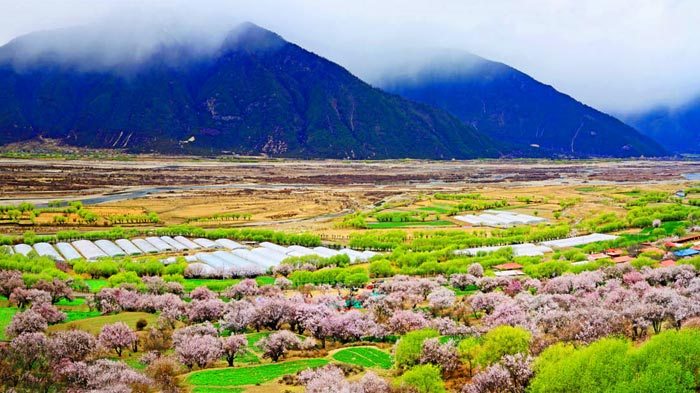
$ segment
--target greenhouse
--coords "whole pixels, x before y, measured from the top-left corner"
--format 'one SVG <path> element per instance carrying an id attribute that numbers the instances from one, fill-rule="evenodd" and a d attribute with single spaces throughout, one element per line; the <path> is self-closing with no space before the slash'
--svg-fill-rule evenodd
<path id="1" fill-rule="evenodd" d="M 86 259 L 90 261 L 94 261 L 100 258 L 108 257 L 108 255 L 102 251 L 102 250 L 89 240 L 78 240 L 71 243 Z"/>
<path id="2" fill-rule="evenodd" d="M 54 261 L 65 262 L 65 259 L 55 250 L 53 246 L 48 243 L 43 242 L 37 243 L 33 246 L 38 255 L 48 257 L 54 260 Z"/>
<path id="3" fill-rule="evenodd" d="M 14 246 L 14 250 L 17 254 L 21 254 L 25 256 L 27 256 L 30 252 L 34 251 L 32 247 L 26 244 L 17 244 L 19 245 Z"/>
<path id="4" fill-rule="evenodd" d="M 13 255 L 14 253 L 14 251 L 11 246 L 2 246 L 1 248 L 0 246 L 0 250 L 9 254 L 9 255 Z"/>
<path id="5" fill-rule="evenodd" d="M 262 257 L 268 260 L 272 263 L 277 264 L 281 263 L 283 260 L 287 258 L 287 255 L 268 248 L 262 247 L 261 247 L 250 250 L 251 253 Z"/>
<path id="6" fill-rule="evenodd" d="M 169 245 L 177 251 L 186 251 L 190 249 L 188 246 L 186 246 L 175 240 L 172 237 L 168 236 L 161 236 L 160 238 L 161 240 Z"/>
<path id="7" fill-rule="evenodd" d="M 241 257 L 225 251 L 215 251 L 213 255 L 227 262 L 226 269 L 228 271 L 240 273 L 246 273 L 246 275 L 258 275 L 264 273 L 264 269 L 260 266 L 248 260 Z"/>
<path id="8" fill-rule="evenodd" d="M 119 239 L 115 241 L 116 245 L 126 252 L 126 254 L 131 256 L 144 254 L 142 250 L 141 250 L 135 245 L 130 241 L 126 239 Z"/>
<path id="9" fill-rule="evenodd" d="M 316 247 L 314 247 L 313 250 L 316 254 L 321 256 L 325 258 L 329 258 L 341 254 L 336 250 L 334 250 L 326 247 L 320 246 Z"/>
<path id="10" fill-rule="evenodd" d="M 218 271 L 217 269 L 204 263 L 198 262 L 189 265 L 186 270 L 186 274 L 190 276 L 201 277 L 208 277 L 216 275 Z"/>
<path id="11" fill-rule="evenodd" d="M 126 256 L 126 253 L 119 247 L 115 244 L 109 240 L 98 240 L 93 243 L 111 257 L 121 257 Z"/>
<path id="12" fill-rule="evenodd" d="M 230 252 L 237 256 L 247 260 L 260 266 L 266 269 L 279 264 L 280 263 L 273 259 L 267 258 L 262 255 L 251 251 L 246 249 L 237 249 Z"/>
<path id="13" fill-rule="evenodd" d="M 287 247 L 287 253 L 285 253 L 289 256 L 298 256 L 317 255 L 321 255 L 316 252 L 306 247 L 301 246 L 297 245 L 294 245 Z"/>
<path id="14" fill-rule="evenodd" d="M 214 242 L 209 239 L 203 238 L 198 238 L 193 240 L 193 242 L 197 244 L 206 249 L 209 249 L 222 248 L 222 246 Z"/>
<path id="15" fill-rule="evenodd" d="M 175 235 L 174 240 L 183 245 L 187 247 L 191 250 L 201 249 L 203 247 L 199 245 L 188 239 L 183 236 L 176 236 Z"/>
<path id="16" fill-rule="evenodd" d="M 288 248 L 273 243 L 267 242 L 262 242 L 258 245 L 261 247 L 275 251 L 282 254 L 286 254 L 288 250 L 286 249 Z"/>
<path id="17" fill-rule="evenodd" d="M 157 249 L 162 252 L 169 251 L 173 251 L 173 247 L 168 244 L 159 238 L 157 237 L 148 237 L 144 239 Z"/>
<path id="18" fill-rule="evenodd" d="M 572 247 L 603 241 L 615 240 L 619 237 L 612 235 L 594 233 L 589 235 L 575 237 L 564 239 L 549 241 L 542 242 L 542 244 L 546 246 L 558 248 Z"/>
<path id="19" fill-rule="evenodd" d="M 463 249 L 454 251 L 455 254 L 460 255 L 468 255 L 475 256 L 481 252 L 489 253 L 508 247 L 512 248 L 514 256 L 540 256 L 553 251 L 551 248 L 544 246 L 539 246 L 529 243 L 525 243 L 523 244 L 517 244 L 502 246 L 479 247 Z"/>
<path id="20" fill-rule="evenodd" d="M 70 243 L 60 242 L 55 245 L 56 249 L 60 252 L 67 261 L 77 260 L 84 258 L 78 252 Z"/>
<path id="21" fill-rule="evenodd" d="M 239 243 L 228 239 L 223 238 L 215 241 L 216 244 L 218 244 L 224 248 L 231 250 L 240 249 L 245 249 L 246 247 Z"/>
<path id="22" fill-rule="evenodd" d="M 139 248 L 142 252 L 147 253 L 157 253 L 160 251 L 152 245 L 150 243 L 143 239 L 133 239 L 132 242 L 135 246 Z"/>
<path id="23" fill-rule="evenodd" d="M 199 261 L 205 264 L 214 269 L 214 273 L 218 273 L 221 274 L 225 271 L 228 264 L 226 261 L 212 254 L 208 253 L 198 253 L 194 255 Z"/>

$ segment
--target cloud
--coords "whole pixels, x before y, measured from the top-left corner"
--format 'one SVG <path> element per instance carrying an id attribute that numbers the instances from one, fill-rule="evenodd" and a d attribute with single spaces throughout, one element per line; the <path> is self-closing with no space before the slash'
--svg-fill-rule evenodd
<path id="1" fill-rule="evenodd" d="M 41 0 L 4 1 L 0 6 L 0 43 L 29 32 L 94 22 L 104 27 L 103 37 L 109 37 L 107 48 L 119 47 L 120 38 L 138 39 L 141 50 L 148 52 L 163 35 L 147 33 L 138 26 L 167 26 L 169 37 L 195 36 L 207 45 L 220 39 L 222 32 L 246 19 L 279 33 L 287 39 L 340 64 L 367 81 L 376 82 L 390 69 L 412 69 L 427 61 L 435 50 L 463 50 L 508 64 L 590 105 L 611 112 L 633 112 L 659 105 L 677 106 L 700 93 L 700 46 L 696 42 L 700 34 L 700 1 L 644 0 L 492 0 L 487 2 L 472 0 L 380 0 L 290 0 L 284 1 L 262 0 L 206 0 L 195 2 L 180 0 L 153 0 L 145 3 L 132 0 L 68 0 L 57 2 Z M 113 56 L 123 53 L 115 49 Z"/>

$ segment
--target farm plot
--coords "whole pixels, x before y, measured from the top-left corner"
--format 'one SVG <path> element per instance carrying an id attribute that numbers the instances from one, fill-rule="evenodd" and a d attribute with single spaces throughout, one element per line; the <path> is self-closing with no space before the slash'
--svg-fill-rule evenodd
<path id="1" fill-rule="evenodd" d="M 258 366 L 218 369 L 203 370 L 192 373 L 185 379 L 188 384 L 197 388 L 201 387 L 211 387 L 224 388 L 258 384 L 273 380 L 287 374 L 292 374 L 305 369 L 319 367 L 329 363 L 327 359 L 315 358 L 317 359 L 298 360 Z"/>
<path id="2" fill-rule="evenodd" d="M 7 307 L 3 308 L 0 308 L 0 340 L 6 340 L 5 333 L 5 329 L 10 322 L 13 316 L 17 312 L 17 308 L 12 307 L 12 308 Z"/>
<path id="3" fill-rule="evenodd" d="M 345 363 L 360 365 L 366 367 L 377 367 L 385 369 L 389 369 L 392 367 L 393 361 L 390 355 L 378 349 L 370 347 L 359 347 L 355 348 L 349 348 L 340 350 L 333 355 L 333 359 Z"/>

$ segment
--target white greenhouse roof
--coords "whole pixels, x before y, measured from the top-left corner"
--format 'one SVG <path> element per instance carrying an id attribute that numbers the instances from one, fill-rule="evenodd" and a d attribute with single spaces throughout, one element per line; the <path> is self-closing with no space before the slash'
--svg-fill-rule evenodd
<path id="1" fill-rule="evenodd" d="M 134 239 L 133 238 L 132 243 L 142 251 L 145 253 L 157 253 L 160 251 L 150 243 L 143 239 Z"/>
<path id="2" fill-rule="evenodd" d="M 43 256 L 49 257 L 55 261 L 65 262 L 65 259 L 55 250 L 53 246 L 48 243 L 42 242 L 34 244 L 34 249 L 38 255 Z"/>
<path id="3" fill-rule="evenodd" d="M 146 237 L 145 240 L 157 249 L 162 252 L 167 251 L 173 251 L 173 247 L 166 243 L 158 237 Z"/>
<path id="4" fill-rule="evenodd" d="M 288 250 L 286 249 L 288 248 L 273 243 L 267 242 L 262 242 L 258 245 L 261 247 L 273 250 L 274 251 L 284 254 L 286 254 Z"/>
<path id="5" fill-rule="evenodd" d="M 32 247 L 26 244 L 19 244 L 14 246 L 14 251 L 19 254 L 26 256 L 31 252 L 34 251 Z"/>
<path id="6" fill-rule="evenodd" d="M 108 240 L 100 239 L 102 240 L 97 240 L 93 243 L 111 257 L 127 256 L 124 250 L 123 250 L 114 243 Z"/>
<path id="7" fill-rule="evenodd" d="M 593 243 L 603 241 L 616 240 L 618 236 L 603 234 L 594 233 L 589 235 L 575 237 L 557 240 L 542 242 L 542 244 L 551 247 L 560 248 L 571 247 Z"/>
<path id="8" fill-rule="evenodd" d="M 83 258 L 75 248 L 71 244 L 63 242 L 60 242 L 55 245 L 59 252 L 64 256 L 66 260 L 70 261 Z"/>
<path id="9" fill-rule="evenodd" d="M 529 243 L 524 243 L 522 244 L 517 244 L 502 246 L 479 247 L 457 250 L 453 253 L 460 255 L 469 255 L 474 256 L 481 252 L 490 253 L 506 247 L 511 247 L 513 250 L 514 256 L 540 256 L 553 251 L 551 248 L 544 246 L 540 246 Z"/>
<path id="10" fill-rule="evenodd" d="M 143 251 L 138 248 L 135 244 L 130 241 L 126 239 L 119 239 L 115 241 L 116 245 L 126 252 L 127 255 L 139 255 L 143 254 Z"/>
<path id="11" fill-rule="evenodd" d="M 71 243 L 87 260 L 93 261 L 103 257 L 107 257 L 109 256 L 105 253 L 93 243 L 88 240 L 78 240 Z"/>
<path id="12" fill-rule="evenodd" d="M 518 225 L 535 224 L 547 221 L 544 218 L 518 213 L 508 211 L 490 210 L 486 210 L 482 215 L 459 215 L 452 217 L 455 219 L 476 226 L 483 226 L 504 227 Z"/>
<path id="13" fill-rule="evenodd" d="M 182 244 L 171 237 L 169 236 L 161 236 L 160 239 L 172 247 L 177 251 L 185 251 L 191 249 L 187 246 Z"/>
<path id="14" fill-rule="evenodd" d="M 206 249 L 218 248 L 222 248 L 222 246 L 214 242 L 209 239 L 203 238 L 197 238 L 192 241 L 195 243 Z"/>
<path id="15" fill-rule="evenodd" d="M 221 238 L 223 239 L 218 239 L 214 242 L 225 248 L 231 250 L 238 249 L 242 249 L 246 248 L 245 246 L 237 242 L 230 240 L 231 239 Z"/>
<path id="16" fill-rule="evenodd" d="M 175 236 L 174 239 L 175 240 L 181 244 L 188 247 L 189 249 L 193 250 L 197 249 L 201 249 L 203 247 L 188 239 L 183 236 Z"/>

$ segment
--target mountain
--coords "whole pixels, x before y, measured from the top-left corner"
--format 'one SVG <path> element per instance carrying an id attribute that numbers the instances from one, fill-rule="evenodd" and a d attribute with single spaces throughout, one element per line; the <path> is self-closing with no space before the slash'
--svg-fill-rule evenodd
<path id="1" fill-rule="evenodd" d="M 386 93 L 365 83 L 338 65 L 286 41 L 276 34 L 247 22 L 231 31 L 219 46 L 207 53 L 174 39 L 153 47 L 146 56 L 135 47 L 133 57 L 113 59 L 110 55 L 92 56 L 90 52 L 104 44 L 89 30 L 54 31 L 23 36 L 0 48 L 0 144 L 38 137 L 58 138 L 69 144 L 81 146 L 119 148 L 137 152 L 148 152 L 208 154 L 226 152 L 309 158 L 381 159 L 406 157 L 443 159 L 499 156 L 496 144 L 487 136 L 442 110 Z M 64 48 L 41 47 L 44 40 Z M 73 43 L 75 37 L 86 39 L 87 44 Z"/>
<path id="2" fill-rule="evenodd" d="M 700 154 L 700 98 L 697 98 L 677 108 L 657 108 L 643 113 L 623 116 L 624 120 L 660 144 L 669 151 L 678 154 L 688 153 L 693 154 Z"/>
<path id="3" fill-rule="evenodd" d="M 621 157 L 658 156 L 666 154 L 664 149 L 651 139 L 613 117 L 589 107 L 513 68 L 501 63 L 490 61 L 474 55 L 464 54 L 445 56 L 408 75 L 391 76 L 378 83 L 383 89 L 410 99 L 436 106 L 446 110 L 496 140 L 509 143 L 511 154 L 522 156 L 577 157 Z"/>

